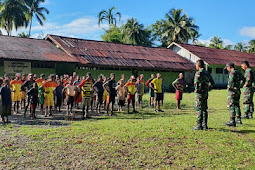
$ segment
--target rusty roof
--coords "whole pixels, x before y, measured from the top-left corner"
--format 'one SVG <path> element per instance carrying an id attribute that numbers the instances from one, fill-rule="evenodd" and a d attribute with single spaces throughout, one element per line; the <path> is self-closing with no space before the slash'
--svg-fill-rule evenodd
<path id="1" fill-rule="evenodd" d="M 69 55 L 74 56 L 79 60 L 81 64 L 92 65 L 96 66 L 123 67 L 131 67 L 147 69 L 156 69 L 177 70 L 175 71 L 184 70 L 182 71 L 190 70 L 194 70 L 194 64 L 175 53 L 171 50 L 166 48 L 160 48 L 129 45 L 99 41 L 87 40 L 75 38 L 66 37 L 54 35 L 48 35 L 46 38 L 54 43 Z"/>
<path id="2" fill-rule="evenodd" d="M 185 44 L 177 44 L 179 45 L 186 49 L 197 56 L 202 59 L 209 64 L 220 64 L 225 65 L 226 63 L 233 62 L 235 65 L 240 66 L 242 61 L 246 60 L 247 61 L 250 63 L 250 66 L 255 67 L 255 54 L 248 53 L 231 50 L 217 49 L 207 47 L 203 47 L 195 45 Z"/>
<path id="3" fill-rule="evenodd" d="M 29 38 L 22 38 L 9 36 L 5 36 L 1 35 L 0 38 L 0 58 L 7 59 L 25 60 L 42 61 L 48 61 L 69 62 L 78 62 L 76 58 L 68 55 L 59 49 L 58 49 L 50 42 L 46 40 L 42 40 Z"/>

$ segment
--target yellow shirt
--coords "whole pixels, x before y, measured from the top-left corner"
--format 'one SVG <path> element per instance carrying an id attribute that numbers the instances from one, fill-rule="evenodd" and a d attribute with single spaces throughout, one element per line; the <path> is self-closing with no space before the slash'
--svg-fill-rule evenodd
<path id="1" fill-rule="evenodd" d="M 162 79 L 154 78 L 151 82 L 154 86 L 154 90 L 155 88 L 154 92 L 157 93 L 162 93 L 162 83 L 163 83 Z"/>
<path id="2" fill-rule="evenodd" d="M 45 98 L 52 99 L 54 98 L 54 93 L 53 95 L 54 90 L 56 87 L 57 86 L 55 82 L 46 81 L 42 86 L 44 88 L 45 92 L 48 92 L 46 93 L 45 94 Z"/>
<path id="3" fill-rule="evenodd" d="M 125 84 L 125 87 L 127 87 L 130 94 L 133 95 L 134 95 L 136 91 L 135 87 L 136 89 L 136 83 L 132 82 L 129 82 Z"/>
<path id="4" fill-rule="evenodd" d="M 20 93 L 21 89 L 22 81 L 20 80 L 12 80 L 10 83 L 11 90 L 16 91 L 12 93 L 18 94 L 16 93 Z"/>

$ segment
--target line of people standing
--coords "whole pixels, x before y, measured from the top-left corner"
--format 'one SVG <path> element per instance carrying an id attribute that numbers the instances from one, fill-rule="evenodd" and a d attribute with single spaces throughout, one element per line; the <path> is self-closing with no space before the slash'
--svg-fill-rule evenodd
<path id="1" fill-rule="evenodd" d="M 82 108 L 82 119 L 88 118 L 89 107 L 93 111 L 94 105 L 97 113 L 101 113 L 102 108 L 105 108 L 107 114 L 114 115 L 113 109 L 114 110 L 115 99 L 116 95 L 118 99 L 118 112 L 122 112 L 127 99 L 127 112 L 130 113 L 130 105 L 132 105 L 133 113 L 138 113 L 137 109 L 141 108 L 142 104 L 142 97 L 144 94 L 145 83 L 143 74 L 136 78 L 132 75 L 126 83 L 124 73 L 119 81 L 115 81 L 115 74 L 111 73 L 108 79 L 103 74 L 99 75 L 97 80 L 94 80 L 90 72 L 86 76 L 81 78 L 74 73 L 70 77 L 67 75 L 61 76 L 50 74 L 47 80 L 44 74 L 41 74 L 39 79 L 36 75 L 31 73 L 27 75 L 18 73 L 16 73 L 15 78 L 11 78 L 5 75 L 4 79 L 0 79 L 1 86 L 0 95 L 1 93 L 2 104 L 0 110 L 4 122 L 8 122 L 8 115 L 11 115 L 11 111 L 13 108 L 13 114 L 19 113 L 20 109 L 24 108 L 24 118 L 29 110 L 31 118 L 36 119 L 36 109 L 38 105 L 42 114 L 46 117 L 52 116 L 52 111 L 54 108 L 60 112 L 62 104 L 66 105 L 66 111 L 67 115 L 72 115 L 74 104 L 77 108 L 81 102 Z M 155 92 L 155 106 L 155 111 L 162 111 L 160 108 L 160 103 L 163 99 L 163 82 L 159 73 L 158 72 L 157 78 L 149 79 L 149 84 L 146 84 L 151 91 Z M 156 110 L 156 105 L 159 109 Z"/>

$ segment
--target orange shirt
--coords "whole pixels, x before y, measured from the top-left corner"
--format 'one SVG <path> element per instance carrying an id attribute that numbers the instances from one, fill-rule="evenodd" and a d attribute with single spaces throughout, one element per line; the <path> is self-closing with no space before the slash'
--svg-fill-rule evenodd
<path id="1" fill-rule="evenodd" d="M 40 78 L 39 77 L 36 81 L 36 82 L 38 85 L 38 87 L 40 87 L 44 84 L 45 80 L 43 80 Z"/>

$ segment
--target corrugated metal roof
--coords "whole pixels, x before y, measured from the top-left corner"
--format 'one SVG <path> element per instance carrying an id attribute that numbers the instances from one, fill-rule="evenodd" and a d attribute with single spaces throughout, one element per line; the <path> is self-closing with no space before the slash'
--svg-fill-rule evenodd
<path id="1" fill-rule="evenodd" d="M 247 61 L 249 62 L 252 67 L 255 67 L 255 54 L 248 53 L 231 50 L 217 49 L 207 47 L 203 47 L 195 45 L 185 44 L 179 44 L 179 45 L 188 50 L 197 56 L 202 59 L 209 64 L 220 64 L 225 65 L 226 63 L 233 62 L 235 65 L 240 66 L 242 61 L 246 60 Z"/>
<path id="2" fill-rule="evenodd" d="M 50 42 L 46 40 L 42 40 L 26 38 L 13 37 L 9 36 L 0 36 L 0 58 L 7 59 L 31 60 L 36 61 L 49 61 L 70 62 L 78 62 L 76 58 L 68 55 L 59 49 L 58 49 Z"/>
<path id="3" fill-rule="evenodd" d="M 48 35 L 47 38 L 52 41 L 57 45 L 64 51 L 69 54 L 77 57 L 81 64 L 88 64 L 100 66 L 111 66 L 130 67 L 134 67 L 150 69 L 160 69 L 183 70 L 194 70 L 194 64 L 175 53 L 169 49 L 165 48 L 143 47 L 144 46 L 127 45 L 114 43 L 110 43 L 99 41 L 88 40 L 73 38 L 59 36 L 53 35 Z"/>

